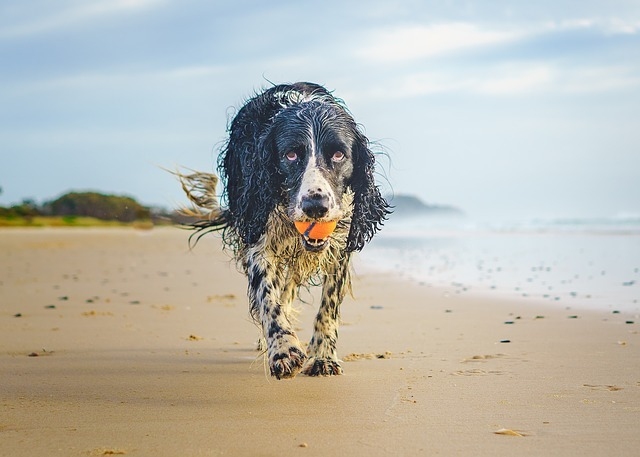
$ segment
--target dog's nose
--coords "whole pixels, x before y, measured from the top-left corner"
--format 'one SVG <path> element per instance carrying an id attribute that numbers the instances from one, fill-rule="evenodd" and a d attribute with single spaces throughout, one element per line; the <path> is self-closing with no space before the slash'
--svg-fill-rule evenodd
<path id="1" fill-rule="evenodd" d="M 316 194 L 303 198 L 301 204 L 301 208 L 305 215 L 311 218 L 316 219 L 322 218 L 329 210 L 329 199 L 327 196 L 320 194 Z"/>

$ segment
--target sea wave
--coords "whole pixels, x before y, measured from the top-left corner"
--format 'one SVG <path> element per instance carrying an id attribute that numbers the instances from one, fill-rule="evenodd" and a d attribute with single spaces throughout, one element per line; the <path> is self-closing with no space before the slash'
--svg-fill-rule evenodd
<path id="1" fill-rule="evenodd" d="M 391 220 L 363 252 L 361 265 L 366 269 L 387 272 L 429 286 L 442 288 L 452 293 L 466 293 L 475 292 L 505 295 L 509 297 L 534 298 L 576 307 L 616 308 L 640 313 L 640 218 L 630 217 L 584 218 L 534 219 L 522 222 L 476 222 L 465 219 L 402 218 Z"/>

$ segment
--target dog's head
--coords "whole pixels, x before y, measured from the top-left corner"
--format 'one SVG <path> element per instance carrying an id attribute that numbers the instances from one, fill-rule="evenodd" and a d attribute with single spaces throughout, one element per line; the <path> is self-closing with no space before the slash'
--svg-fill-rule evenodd
<path id="1" fill-rule="evenodd" d="M 348 251 L 360 250 L 377 231 L 389 212 L 388 206 L 375 183 L 374 176 L 375 155 L 370 151 L 368 141 L 346 109 L 324 89 L 319 86 L 295 85 L 273 88 L 248 103 L 235 118 L 246 117 L 246 109 L 254 103 L 254 108 L 268 106 L 271 99 L 276 108 L 271 116 L 265 120 L 262 131 L 253 133 L 258 136 L 257 143 L 253 148 L 252 157 L 235 172 L 241 174 L 245 191 L 236 205 L 232 204 L 231 190 L 228 190 L 228 203 L 232 214 L 236 214 L 236 227 L 247 244 L 255 243 L 265 230 L 268 216 L 278 205 L 285 207 L 291 222 L 308 222 L 320 224 L 331 221 L 339 221 L 351 215 L 346 247 Z M 305 248 L 310 251 L 321 251 L 328 246 L 328 237 L 316 238 L 308 230 L 301 238 Z M 224 164 L 229 189 L 234 173 L 233 162 Z M 230 142 L 227 153 L 227 160 L 232 152 Z M 255 108 L 254 113 L 265 112 Z"/>
<path id="2" fill-rule="evenodd" d="M 277 169 L 281 184 L 280 188 L 282 201 L 286 206 L 288 215 L 292 221 L 318 223 L 341 220 L 350 209 L 342 207 L 345 202 L 343 196 L 349 187 L 354 171 L 354 148 L 357 132 L 350 116 L 340 106 L 318 101 L 310 101 L 288 107 L 277 115 L 264 145 L 271 157 L 275 158 Z M 327 244 L 328 237 L 314 238 L 310 233 L 302 236 L 303 244 L 307 250 L 316 251 L 322 250 Z"/>

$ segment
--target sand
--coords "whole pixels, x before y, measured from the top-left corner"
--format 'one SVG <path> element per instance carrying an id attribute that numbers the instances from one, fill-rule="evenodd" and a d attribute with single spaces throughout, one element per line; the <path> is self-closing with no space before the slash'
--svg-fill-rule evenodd
<path id="1" fill-rule="evenodd" d="M 343 303 L 339 350 L 345 372 L 344 376 L 277 381 L 267 376 L 263 359 L 254 349 L 258 333 L 248 316 L 245 294 L 246 283 L 214 237 L 205 238 L 192 252 L 187 248 L 187 232 L 172 228 L 143 231 L 131 229 L 7 229 L 0 231 L 0 456 L 76 456 L 109 455 L 152 456 L 283 455 L 442 455 L 508 456 L 545 455 L 638 455 L 640 444 L 640 323 L 637 316 L 607 311 L 586 311 L 539 303 L 453 295 L 390 277 L 359 273 L 354 284 L 355 297 Z M 299 325 L 301 338 L 308 340 L 318 295 L 305 293 Z"/>

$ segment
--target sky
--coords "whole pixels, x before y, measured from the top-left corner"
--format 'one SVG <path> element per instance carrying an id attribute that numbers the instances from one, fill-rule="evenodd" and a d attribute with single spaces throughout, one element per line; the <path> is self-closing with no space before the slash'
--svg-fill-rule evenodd
<path id="1" fill-rule="evenodd" d="M 640 2 L 619 0 L 459 1 L 338 1 L 60 0 L 0 1 L 0 206 L 28 199 L 41 203 L 73 190 L 91 190 L 135 197 L 144 204 L 171 208 L 187 203 L 177 182 L 164 168 L 183 167 L 212 172 L 230 118 L 246 99 L 274 83 L 309 81 L 320 83 L 343 99 L 377 151 L 381 186 L 385 193 L 414 194 L 431 204 L 453 204 L 474 217 L 527 218 L 640 216 Z"/>

